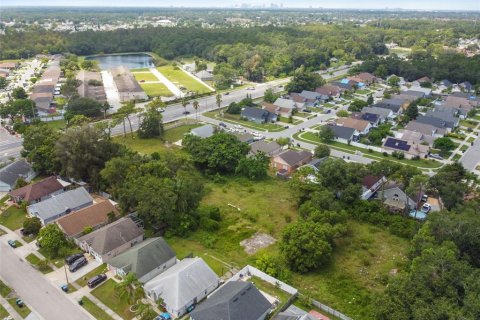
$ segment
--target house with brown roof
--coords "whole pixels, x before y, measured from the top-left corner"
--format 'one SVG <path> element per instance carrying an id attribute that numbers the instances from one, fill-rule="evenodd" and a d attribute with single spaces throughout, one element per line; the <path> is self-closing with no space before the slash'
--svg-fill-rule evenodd
<path id="1" fill-rule="evenodd" d="M 89 227 L 96 230 L 108 224 L 111 218 L 119 215 L 117 208 L 108 200 L 104 200 L 60 218 L 56 221 L 61 230 L 64 232 L 67 237 L 73 238 L 77 238 L 83 235 L 84 230 Z"/>
<path id="2" fill-rule="evenodd" d="M 341 93 L 342 93 L 342 89 L 338 86 L 327 84 L 315 89 L 315 91 L 323 96 L 327 96 L 331 98 L 336 98 L 340 97 Z"/>
<path id="3" fill-rule="evenodd" d="M 369 132 L 372 127 L 371 123 L 369 121 L 361 119 L 351 118 L 338 118 L 336 121 L 337 125 L 346 127 L 354 129 L 361 135 L 365 135 Z"/>
<path id="4" fill-rule="evenodd" d="M 446 97 L 445 102 L 441 105 L 443 108 L 447 108 L 456 110 L 461 117 L 464 118 L 467 116 L 468 112 L 475 108 L 476 107 L 480 106 L 479 102 L 477 101 L 468 99 L 468 98 L 450 95 Z"/>
<path id="5" fill-rule="evenodd" d="M 362 80 L 362 82 L 366 84 L 366 85 L 370 85 L 375 82 L 376 82 L 377 78 L 373 75 L 371 73 L 365 72 L 361 72 L 363 73 L 359 73 L 356 77 Z"/>
<path id="6" fill-rule="evenodd" d="M 280 107 L 277 106 L 271 103 L 266 102 L 262 102 L 261 107 L 262 105 L 262 109 L 267 111 L 273 114 L 279 115 L 280 113 Z"/>
<path id="7" fill-rule="evenodd" d="M 298 151 L 289 149 L 275 156 L 271 159 L 271 163 L 272 167 L 276 169 L 278 175 L 286 177 L 291 175 L 296 169 L 308 163 L 312 160 L 313 156 L 311 152 L 305 151 Z"/>
<path id="8" fill-rule="evenodd" d="M 0 69 L 6 69 L 11 70 L 16 69 L 19 65 L 19 63 L 17 62 L 3 62 L 1 63 L 0 64 Z"/>
<path id="9" fill-rule="evenodd" d="M 9 193 L 11 200 L 16 203 L 19 203 L 23 201 L 29 204 L 39 202 L 64 192 L 64 186 L 55 176 L 51 176 L 40 181 L 14 190 Z"/>
<path id="10" fill-rule="evenodd" d="M 102 263 L 124 252 L 138 243 L 142 242 L 144 233 L 143 228 L 139 226 L 129 217 L 125 217 L 116 221 L 101 228 L 76 239 L 75 242 L 81 249 L 90 254 L 97 260 Z"/>

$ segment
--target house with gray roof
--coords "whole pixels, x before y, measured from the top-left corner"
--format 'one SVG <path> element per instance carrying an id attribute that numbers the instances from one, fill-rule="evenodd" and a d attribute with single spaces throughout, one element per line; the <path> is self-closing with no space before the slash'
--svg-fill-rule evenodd
<path id="1" fill-rule="evenodd" d="M 272 305 L 256 287 L 253 283 L 245 281 L 229 281 L 222 286 L 209 297 L 206 301 L 202 303 L 190 314 L 191 320 L 264 320 L 267 315 L 272 309 Z"/>
<path id="2" fill-rule="evenodd" d="M 333 131 L 335 139 L 344 142 L 352 141 L 356 135 L 360 134 L 354 129 L 349 127 L 334 125 L 328 125 L 329 128 Z"/>
<path id="3" fill-rule="evenodd" d="M 215 133 L 215 128 L 210 124 L 206 124 L 204 125 L 190 130 L 190 134 L 194 135 L 201 138 L 207 138 L 211 136 Z"/>
<path id="4" fill-rule="evenodd" d="M 267 110 L 253 107 L 245 107 L 241 112 L 241 118 L 245 119 L 248 121 L 250 121 L 261 124 L 262 123 L 276 122 L 277 120 L 277 115 L 268 111 Z"/>
<path id="5" fill-rule="evenodd" d="M 72 212 L 84 208 L 93 204 L 93 199 L 84 187 L 79 187 L 79 188 L 58 194 L 40 202 L 31 205 L 27 207 L 27 211 L 30 216 L 39 218 L 43 225 L 46 225 L 53 222 L 59 218 Z"/>
<path id="6" fill-rule="evenodd" d="M 405 127 L 405 130 L 413 131 L 414 132 L 418 132 L 425 135 L 429 135 L 436 138 L 445 136 L 446 130 L 443 128 L 439 128 L 435 126 L 425 123 L 419 122 L 415 120 L 412 120 L 414 121 L 410 121 Z"/>
<path id="7" fill-rule="evenodd" d="M 305 104 L 300 102 L 295 102 L 294 100 L 282 98 L 278 98 L 273 104 L 276 106 L 281 108 L 282 109 L 294 110 L 296 109 L 300 111 L 304 110 Z"/>
<path id="8" fill-rule="evenodd" d="M 142 227 L 140 226 L 129 217 L 125 217 L 76 239 L 75 242 L 81 249 L 90 254 L 98 261 L 102 263 L 126 251 L 134 245 L 143 241 L 144 232 Z"/>
<path id="9" fill-rule="evenodd" d="M 428 124 L 436 127 L 440 129 L 444 129 L 447 133 L 452 131 L 453 127 L 454 127 L 452 122 L 447 122 L 440 118 L 435 117 L 431 116 L 422 116 L 422 115 L 417 117 L 416 121 L 422 123 Z"/>
<path id="10" fill-rule="evenodd" d="M 148 297 L 155 302 L 162 300 L 164 308 L 175 317 L 180 317 L 195 308 L 196 305 L 216 289 L 219 284 L 219 278 L 207 264 L 199 257 L 193 258 L 185 258 L 144 284 L 144 289 Z"/>
<path id="11" fill-rule="evenodd" d="M 402 94 L 408 95 L 418 99 L 426 97 L 430 97 L 432 92 L 432 89 L 419 86 L 413 86 L 408 89 L 410 90 L 403 91 Z"/>
<path id="12" fill-rule="evenodd" d="M 195 72 L 195 76 L 203 81 L 212 81 L 214 78 L 213 74 L 210 72 L 206 70 L 203 70 L 196 73 Z"/>
<path id="13" fill-rule="evenodd" d="M 249 155 L 254 155 L 258 153 L 258 152 L 262 152 L 266 154 L 269 158 L 281 152 L 282 148 L 278 143 L 274 141 L 270 141 L 270 142 L 264 140 L 260 140 L 255 142 L 250 145 L 250 150 Z"/>
<path id="14" fill-rule="evenodd" d="M 24 159 L 20 159 L 0 169 L 0 192 L 10 192 L 14 188 L 16 181 L 20 178 L 22 178 L 29 182 L 33 179 L 36 175 L 30 164 Z"/>
<path id="15" fill-rule="evenodd" d="M 145 283 L 174 265 L 177 261 L 175 252 L 173 250 L 162 237 L 158 237 L 156 238 L 150 238 L 132 247 L 126 251 L 107 261 L 108 268 L 116 275 L 123 277 L 129 273 L 134 273 L 140 282 Z"/>
<path id="16" fill-rule="evenodd" d="M 383 122 L 388 119 L 393 119 L 394 117 L 394 113 L 393 111 L 389 109 L 381 108 L 373 106 L 369 106 L 371 107 L 364 107 L 361 112 L 364 113 L 366 113 L 375 114 L 379 116 L 380 122 Z"/>
<path id="17" fill-rule="evenodd" d="M 304 310 L 299 308 L 292 304 L 284 311 L 278 313 L 272 320 L 317 320 L 320 318 L 318 318 L 313 315 L 308 313 Z"/>
<path id="18" fill-rule="evenodd" d="M 233 133 L 232 133 L 239 141 L 245 143 L 249 144 L 254 142 L 254 137 L 252 134 L 248 133 L 235 132 Z"/>
<path id="19" fill-rule="evenodd" d="M 442 120 L 446 123 L 449 128 L 453 128 L 458 126 L 459 122 L 459 118 L 455 117 L 455 110 L 451 109 L 450 110 L 446 109 L 441 109 L 437 108 L 434 110 L 428 110 L 425 115 L 431 117 L 437 118 Z"/>
<path id="20" fill-rule="evenodd" d="M 416 202 L 411 198 L 398 186 L 392 183 L 391 186 L 387 186 L 382 190 L 377 192 L 377 198 L 383 201 L 386 206 L 392 211 L 403 211 L 407 209 L 412 211 L 416 206 Z"/>

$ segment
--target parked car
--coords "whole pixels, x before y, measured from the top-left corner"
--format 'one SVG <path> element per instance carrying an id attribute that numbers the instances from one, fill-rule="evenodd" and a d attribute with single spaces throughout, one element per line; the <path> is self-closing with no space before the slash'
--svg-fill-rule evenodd
<path id="1" fill-rule="evenodd" d="M 248 87 L 247 90 L 255 90 L 255 87 Z"/>
<path id="2" fill-rule="evenodd" d="M 185 115 L 191 114 L 190 113 L 189 111 L 185 111 L 181 113 Z"/>
<path id="3" fill-rule="evenodd" d="M 87 284 L 89 288 L 93 288 L 107 279 L 107 276 L 104 274 L 99 274 L 90 279 L 87 283 Z"/>
<path id="4" fill-rule="evenodd" d="M 26 232 L 24 228 L 22 228 L 21 227 L 20 232 L 23 236 L 28 236 L 31 234 L 27 232 Z"/>
<path id="5" fill-rule="evenodd" d="M 17 306 L 21 308 L 24 306 L 24 302 L 19 298 L 17 298 L 16 301 L 15 300 Z"/>
<path id="6" fill-rule="evenodd" d="M 221 122 L 220 121 L 219 126 L 226 128 L 227 126 L 225 123 Z"/>
<path id="7" fill-rule="evenodd" d="M 73 263 L 77 260 L 83 257 L 84 257 L 83 253 L 77 253 L 79 254 L 74 254 L 69 256 L 65 258 L 65 263 L 66 261 L 67 265 L 71 265 Z"/>
<path id="8" fill-rule="evenodd" d="M 87 259 L 84 257 L 82 257 L 78 259 L 72 264 L 71 264 L 69 268 L 70 272 L 75 272 L 82 267 L 88 263 Z"/>
<path id="9" fill-rule="evenodd" d="M 429 154 L 429 157 L 440 160 L 443 160 L 443 157 L 439 156 L 441 155 L 435 154 Z"/>
<path id="10" fill-rule="evenodd" d="M 426 195 L 423 195 L 421 200 L 422 202 L 426 202 L 428 199 L 428 195 L 424 194 Z"/>
<path id="11" fill-rule="evenodd" d="M 229 92 L 225 92 L 224 95 L 229 95 L 231 93 Z"/>
<path id="12" fill-rule="evenodd" d="M 15 240 L 8 240 L 8 244 L 13 248 L 16 248 L 17 246 L 17 241 Z"/>
<path id="13" fill-rule="evenodd" d="M 431 209 L 431 205 L 427 203 L 426 203 L 422 206 L 421 211 L 425 213 L 429 213 Z"/>

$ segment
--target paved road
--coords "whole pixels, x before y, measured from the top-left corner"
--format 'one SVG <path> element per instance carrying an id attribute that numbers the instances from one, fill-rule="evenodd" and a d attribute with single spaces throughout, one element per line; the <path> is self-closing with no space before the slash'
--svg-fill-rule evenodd
<path id="1" fill-rule="evenodd" d="M 480 170 L 475 169 L 480 163 L 480 137 L 477 137 L 477 138 L 474 143 L 465 153 L 460 160 L 464 167 L 471 172 L 473 172 L 479 174 Z M 477 128 L 477 129 L 480 128 L 480 124 Z"/>
<path id="2" fill-rule="evenodd" d="M 22 149 L 22 140 L 21 138 L 11 134 L 7 131 L 4 128 L 0 127 L 0 164 L 8 160 L 12 157 L 16 158 L 20 156 L 20 153 Z"/>
<path id="3" fill-rule="evenodd" d="M 11 287 L 17 292 L 20 297 L 42 317 L 49 320 L 62 320 L 66 319 L 73 320 L 88 320 L 92 318 L 78 305 L 67 297 L 60 289 L 53 287 L 51 283 L 37 271 L 33 269 L 30 265 L 18 256 L 4 241 L 0 241 L 0 277 Z"/>

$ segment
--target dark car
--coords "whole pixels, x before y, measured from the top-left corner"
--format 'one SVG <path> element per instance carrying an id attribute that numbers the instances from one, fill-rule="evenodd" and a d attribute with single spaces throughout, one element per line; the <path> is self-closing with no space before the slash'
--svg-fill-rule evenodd
<path id="1" fill-rule="evenodd" d="M 181 114 L 187 115 L 190 114 L 190 111 L 185 111 Z"/>
<path id="2" fill-rule="evenodd" d="M 84 257 L 83 253 L 79 253 L 77 254 L 71 255 L 65 258 L 65 262 L 69 265 L 70 265 L 76 261 L 78 259 Z"/>
<path id="3" fill-rule="evenodd" d="M 229 95 L 231 93 L 229 92 L 225 92 L 224 95 Z"/>
<path id="4" fill-rule="evenodd" d="M 13 248 L 16 248 L 17 246 L 17 241 L 15 240 L 8 240 L 8 244 Z"/>
<path id="5" fill-rule="evenodd" d="M 221 122 L 220 121 L 219 126 L 224 127 L 226 128 L 227 126 L 225 123 Z"/>
<path id="6" fill-rule="evenodd" d="M 87 259 L 84 257 L 82 257 L 78 259 L 72 264 L 71 264 L 69 268 L 70 272 L 75 272 L 82 267 L 88 263 Z"/>
<path id="7" fill-rule="evenodd" d="M 88 287 L 93 288 L 107 279 L 107 276 L 104 274 L 99 274 L 90 279 L 87 283 Z"/>

